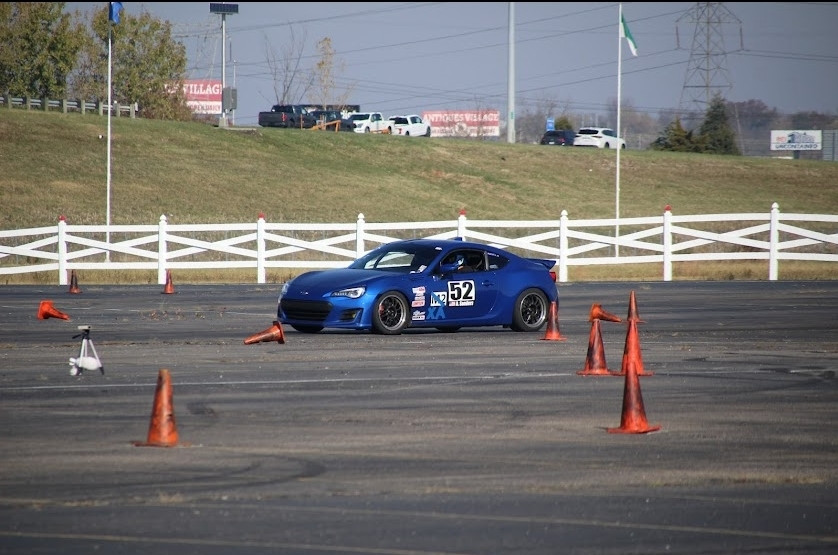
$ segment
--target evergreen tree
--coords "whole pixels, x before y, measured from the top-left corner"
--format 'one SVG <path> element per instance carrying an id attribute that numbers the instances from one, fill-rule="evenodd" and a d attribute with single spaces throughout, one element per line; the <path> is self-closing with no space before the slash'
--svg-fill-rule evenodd
<path id="1" fill-rule="evenodd" d="M 720 94 L 716 94 L 711 101 L 702 124 L 699 130 L 699 137 L 701 144 L 701 152 L 716 154 L 741 155 L 740 151 L 736 144 L 736 138 L 732 129 L 729 125 L 725 102 Z"/>

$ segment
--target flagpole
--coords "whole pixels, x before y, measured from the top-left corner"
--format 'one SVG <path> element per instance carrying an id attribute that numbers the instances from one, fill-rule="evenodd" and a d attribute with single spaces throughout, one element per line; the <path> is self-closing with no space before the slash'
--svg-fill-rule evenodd
<path id="1" fill-rule="evenodd" d="M 108 34 L 108 106 L 107 129 L 107 135 L 106 190 L 106 243 L 110 245 L 111 204 L 111 123 L 112 99 L 112 14 L 109 9 Z M 110 247 L 106 252 L 106 261 L 110 262 Z"/>
<path id="2" fill-rule="evenodd" d="M 621 65 L 622 57 L 621 53 L 622 49 L 622 3 L 619 3 L 618 22 L 618 61 L 617 84 L 617 126 L 616 130 L 618 139 L 617 144 L 615 188 L 615 240 L 614 249 L 615 257 L 619 258 L 619 244 L 616 242 L 619 237 L 620 197 L 620 157 L 622 149 L 619 140 L 622 136 L 621 129 Z"/>

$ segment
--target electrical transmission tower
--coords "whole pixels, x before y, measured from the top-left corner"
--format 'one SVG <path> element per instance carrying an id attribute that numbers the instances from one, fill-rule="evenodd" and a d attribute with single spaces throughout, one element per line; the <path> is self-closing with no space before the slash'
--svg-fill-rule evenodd
<path id="1" fill-rule="evenodd" d="M 721 3 L 696 3 L 694 7 L 676 21 L 676 39 L 680 49 L 680 42 L 677 24 L 694 24 L 694 31 L 687 70 L 679 104 L 679 108 L 684 119 L 703 117 L 713 98 L 717 93 L 726 98 L 726 94 L 733 86 L 726 64 L 727 51 L 724 40 L 724 26 L 734 24 L 739 26 L 740 50 L 742 49 L 742 32 L 741 21 Z"/>

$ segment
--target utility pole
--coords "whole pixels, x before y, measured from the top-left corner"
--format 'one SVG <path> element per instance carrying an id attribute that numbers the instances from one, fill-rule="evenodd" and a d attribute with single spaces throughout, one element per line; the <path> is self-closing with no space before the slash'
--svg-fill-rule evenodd
<path id="1" fill-rule="evenodd" d="M 515 36 L 514 29 L 515 25 L 514 18 L 514 2 L 509 2 L 509 29 L 508 76 L 508 101 L 507 124 L 507 143 L 516 143 L 515 122 L 515 40 Z"/>

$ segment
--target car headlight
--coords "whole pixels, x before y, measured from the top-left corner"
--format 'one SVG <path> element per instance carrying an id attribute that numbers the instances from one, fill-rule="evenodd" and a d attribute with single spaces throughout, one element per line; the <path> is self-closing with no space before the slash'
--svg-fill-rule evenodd
<path id="1" fill-rule="evenodd" d="M 360 287 L 356 287 L 343 289 L 331 292 L 331 296 L 336 297 L 345 297 L 353 299 L 356 299 L 360 297 L 365 293 L 366 287 L 361 285 Z"/>

